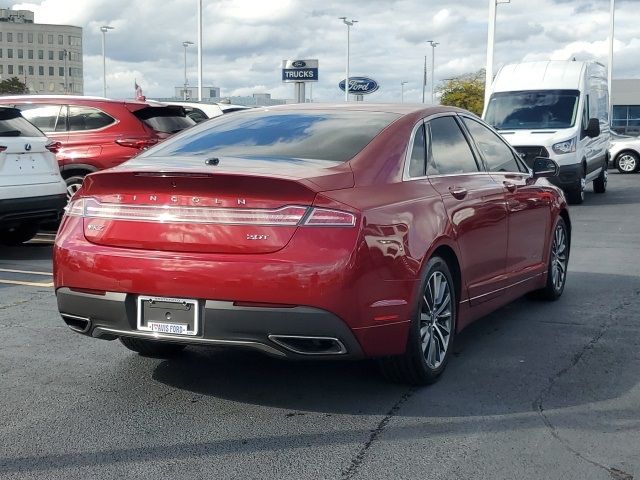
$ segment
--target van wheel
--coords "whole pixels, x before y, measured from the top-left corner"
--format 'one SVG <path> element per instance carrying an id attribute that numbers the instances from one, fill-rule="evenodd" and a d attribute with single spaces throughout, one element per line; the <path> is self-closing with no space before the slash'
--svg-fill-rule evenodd
<path id="1" fill-rule="evenodd" d="M 637 172 L 640 168 L 640 158 L 637 153 L 631 152 L 625 152 L 617 156 L 615 160 L 615 166 L 620 173 L 625 174 L 633 173 Z"/>
<path id="2" fill-rule="evenodd" d="M 39 224 L 24 224 L 4 230 L 0 230 L 0 244 L 12 246 L 19 245 L 28 241 L 35 237 L 39 230 Z"/>
<path id="3" fill-rule="evenodd" d="M 73 176 L 65 179 L 67 187 L 67 199 L 70 200 L 73 195 L 79 190 L 82 185 L 85 176 Z"/>
<path id="4" fill-rule="evenodd" d="M 410 327 L 405 354 L 379 359 L 379 366 L 383 376 L 394 382 L 416 385 L 426 385 L 436 381 L 445 368 L 450 356 L 457 322 L 457 302 L 454 282 L 447 264 L 441 257 L 434 257 L 429 260 L 416 303 Z"/>
<path id="5" fill-rule="evenodd" d="M 608 179 L 608 173 L 607 169 L 606 164 L 602 167 L 600 174 L 593 182 L 594 192 L 599 194 L 601 193 L 605 193 L 606 191 Z"/>
<path id="6" fill-rule="evenodd" d="M 571 204 L 579 205 L 583 203 L 585 198 L 585 194 L 586 180 L 583 171 L 583 174 L 580 179 L 578 185 L 572 190 L 566 192 L 567 201 Z"/>

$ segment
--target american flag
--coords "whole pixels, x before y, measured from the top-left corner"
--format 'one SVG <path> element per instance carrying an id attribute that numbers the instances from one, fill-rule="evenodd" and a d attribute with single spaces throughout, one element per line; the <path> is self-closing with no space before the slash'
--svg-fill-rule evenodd
<path id="1" fill-rule="evenodd" d="M 137 84 L 137 80 L 134 79 L 135 96 L 136 100 L 144 101 L 147 98 L 143 95 L 142 88 Z"/>

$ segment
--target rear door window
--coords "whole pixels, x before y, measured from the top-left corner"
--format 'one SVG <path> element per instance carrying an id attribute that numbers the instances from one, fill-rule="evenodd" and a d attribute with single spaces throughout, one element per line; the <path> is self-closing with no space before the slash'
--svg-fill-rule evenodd
<path id="1" fill-rule="evenodd" d="M 410 177 L 421 177 L 425 175 L 426 150 L 425 135 L 425 129 L 424 124 L 421 124 L 416 132 L 411 153 L 409 168 L 409 173 Z"/>
<path id="2" fill-rule="evenodd" d="M 0 109 L 0 137 L 43 137 L 44 135 L 41 131 L 21 116 L 20 111 L 16 109 Z"/>
<path id="3" fill-rule="evenodd" d="M 456 120 L 451 116 L 445 116 L 436 118 L 429 121 L 430 142 L 428 142 L 429 146 L 429 156 L 427 166 L 427 175 L 452 175 L 478 172 L 479 168 L 471 149 L 465 137 Z"/>
<path id="4" fill-rule="evenodd" d="M 115 119 L 98 109 L 84 106 L 69 106 L 68 121 L 68 125 L 69 131 L 97 130 L 108 126 L 114 123 Z"/>
<path id="5" fill-rule="evenodd" d="M 52 132 L 56 131 L 56 125 L 59 120 L 63 106 L 59 105 L 47 105 L 25 104 L 23 105 L 16 105 L 16 108 L 20 109 L 23 117 L 44 132 Z"/>
<path id="6" fill-rule="evenodd" d="M 157 132 L 172 134 L 193 126 L 196 122 L 187 116 L 183 107 L 168 107 L 147 107 L 133 112 L 134 115 L 152 129 Z"/>

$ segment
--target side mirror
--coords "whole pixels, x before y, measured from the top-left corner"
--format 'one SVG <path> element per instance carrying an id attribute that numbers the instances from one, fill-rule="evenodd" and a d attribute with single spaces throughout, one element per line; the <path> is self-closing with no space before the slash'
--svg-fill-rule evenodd
<path id="1" fill-rule="evenodd" d="M 600 127 L 599 120 L 596 118 L 591 118 L 588 123 L 587 127 L 585 131 L 586 136 L 593 138 L 598 137 L 600 134 Z"/>
<path id="2" fill-rule="evenodd" d="M 559 167 L 557 163 L 553 160 L 549 158 L 543 157 L 536 157 L 534 160 L 532 169 L 534 178 L 549 177 L 553 177 L 559 175 Z"/>

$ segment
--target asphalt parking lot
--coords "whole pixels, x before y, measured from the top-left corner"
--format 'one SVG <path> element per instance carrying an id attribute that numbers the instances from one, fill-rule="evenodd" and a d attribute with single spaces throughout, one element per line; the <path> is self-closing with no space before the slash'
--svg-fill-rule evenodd
<path id="1" fill-rule="evenodd" d="M 418 389 L 384 383 L 372 363 L 285 363 L 250 352 L 189 347 L 182 356 L 170 361 L 139 357 L 118 343 L 90 339 L 71 332 L 57 315 L 51 277 L 51 235 L 43 234 L 27 246 L 0 250 L 0 479 L 189 478 L 381 479 L 392 478 L 465 479 L 640 479 L 640 175 L 620 175 L 611 171 L 609 190 L 604 196 L 588 192 L 585 204 L 572 208 L 573 240 L 568 281 L 563 298 L 552 304 L 523 299 L 475 323 L 457 338 L 454 355 L 442 380 L 430 387 Z"/>

